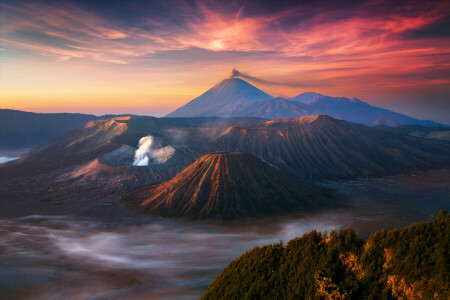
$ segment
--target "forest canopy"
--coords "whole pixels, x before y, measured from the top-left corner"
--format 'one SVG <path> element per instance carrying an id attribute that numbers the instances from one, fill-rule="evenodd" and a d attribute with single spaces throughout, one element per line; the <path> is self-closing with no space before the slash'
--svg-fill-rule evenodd
<path id="1" fill-rule="evenodd" d="M 371 235 L 367 241 L 361 240 L 352 228 L 328 233 L 312 231 L 289 241 L 286 245 L 281 242 L 254 248 L 233 261 L 222 271 L 210 285 L 200 299 L 422 299 L 448 299 L 450 229 L 450 217 L 446 210 L 441 210 L 438 216 L 431 218 L 429 222 L 416 223 L 402 229 L 382 230 Z"/>

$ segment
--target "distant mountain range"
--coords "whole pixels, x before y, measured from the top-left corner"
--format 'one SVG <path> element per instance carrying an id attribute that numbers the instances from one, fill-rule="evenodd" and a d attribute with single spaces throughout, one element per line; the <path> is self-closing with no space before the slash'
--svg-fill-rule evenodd
<path id="1" fill-rule="evenodd" d="M 140 213 L 157 214 L 166 217 L 180 217 L 194 219 L 216 219 L 225 220 L 267 216 L 292 212 L 296 210 L 307 211 L 332 206 L 337 206 L 338 200 L 332 199 L 330 191 L 296 180 L 284 175 L 272 167 L 250 154 L 241 153 L 217 152 L 204 155 L 199 159 L 171 180 L 159 184 L 138 189 L 123 197 L 122 202 L 128 207 Z"/>
<path id="2" fill-rule="evenodd" d="M 398 113 L 371 105 L 355 98 L 335 97 L 326 96 L 316 93 L 303 93 L 293 98 L 275 98 L 267 94 L 243 80 L 238 78 L 232 78 L 224 80 L 203 94 L 166 116 L 169 117 L 255 117 L 271 119 L 290 118 L 321 114 L 329 115 L 334 118 L 371 126 L 383 125 L 392 126 L 415 124 L 425 126 L 442 126 L 441 124 L 431 121 L 418 120 L 403 114 Z"/>
<path id="3" fill-rule="evenodd" d="M 0 109 L 0 149 L 16 149 L 33 147 L 37 145 L 52 140 L 63 133 L 81 126 L 92 120 L 100 118 L 93 115 L 65 113 L 49 113 L 44 114 L 5 109 Z"/>
<path id="4" fill-rule="evenodd" d="M 124 116 L 122 115 L 107 115 L 97 116 L 88 114 L 74 113 L 37 113 L 6 109 L 0 109 L 0 149 L 23 149 L 35 147 L 35 146 L 49 141 L 57 137 L 66 132 L 84 125 L 88 122 L 94 120 L 111 119 L 109 118 Z"/>
<path id="5" fill-rule="evenodd" d="M 257 123 L 272 119 L 289 118 L 323 114 L 334 118 L 362 124 L 369 126 L 378 126 L 382 125 L 392 127 L 404 125 L 418 125 L 428 127 L 449 127 L 432 121 L 418 120 L 405 115 L 371 105 L 355 98 L 335 97 L 326 96 L 316 93 L 307 92 L 291 98 L 275 98 L 239 78 L 232 78 L 224 80 L 200 96 L 174 111 L 162 119 L 171 123 L 188 125 L 212 123 L 247 122 Z M 9 149 L 20 149 L 31 148 L 51 140 L 68 131 L 84 125 L 89 121 L 113 118 L 126 115 L 106 115 L 98 116 L 86 114 L 70 113 L 36 113 L 5 109 L 0 109 L 0 150 Z M 436 129 L 436 133 L 419 135 L 428 138 L 446 138 L 449 133 L 438 133 Z"/>
<path id="6" fill-rule="evenodd" d="M 125 115 L 107 115 L 97 116 L 88 114 L 72 113 L 37 113 L 6 109 L 0 109 L 0 150 L 4 150 L 15 149 L 13 150 L 32 148 L 36 146 L 47 142 L 59 136 L 64 133 L 84 125 L 90 121 L 95 120 L 104 120 Z M 261 118 L 230 118 L 206 117 L 204 118 L 161 118 L 171 123 L 191 125 L 193 124 L 214 123 L 241 122 L 241 121 L 250 122 L 262 122 L 268 120 Z M 136 118 L 152 118 L 144 116 L 132 116 Z"/>

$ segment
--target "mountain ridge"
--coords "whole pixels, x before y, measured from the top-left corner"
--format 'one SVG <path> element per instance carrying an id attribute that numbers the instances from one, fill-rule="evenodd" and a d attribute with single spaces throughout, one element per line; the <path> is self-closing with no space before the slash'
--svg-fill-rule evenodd
<path id="1" fill-rule="evenodd" d="M 318 115 L 305 117 L 280 119 L 257 124 L 241 125 L 233 125 L 224 129 L 215 139 L 204 146 L 207 152 L 218 151 L 243 152 L 250 153 L 275 166 L 284 173 L 302 179 L 339 179 L 361 177 L 382 176 L 399 173 L 403 170 L 425 170 L 429 168 L 440 168 L 450 166 L 450 153 L 448 142 L 417 138 L 369 127 L 359 124 L 335 119 L 326 115 Z"/>
<path id="2" fill-rule="evenodd" d="M 172 179 L 164 183 L 138 189 L 123 197 L 121 202 L 136 212 L 157 214 L 166 217 L 185 217 L 195 219 L 220 219 L 224 220 L 266 216 L 298 209 L 309 211 L 315 208 L 336 205 L 337 201 L 331 200 L 329 191 L 295 180 L 284 175 L 252 155 L 244 153 L 215 152 L 204 155 Z"/>
<path id="3" fill-rule="evenodd" d="M 167 115 L 166 117 L 247 117 L 254 117 L 274 119 L 290 117 L 289 118 L 320 114 L 326 114 L 335 118 L 370 126 L 386 125 L 393 126 L 416 124 L 424 126 L 446 126 L 436 122 L 427 120 L 419 120 L 409 116 L 386 109 L 369 104 L 356 98 L 336 97 L 327 96 L 314 92 L 306 92 L 290 98 L 272 97 L 243 80 L 239 78 L 224 79 L 208 91 Z"/>
<path id="4" fill-rule="evenodd" d="M 99 120 L 64 134 L 56 139 L 31 151 L 21 158 L 0 166 L 0 178 L 34 175 L 82 165 L 116 150 L 124 145 L 136 148 L 141 137 L 151 135 L 161 148 L 167 146 L 189 148 L 200 156 L 210 152 L 222 151 L 250 153 L 277 168 L 285 174 L 304 180 L 328 180 L 391 175 L 412 171 L 422 171 L 450 166 L 450 152 L 449 142 L 416 137 L 350 122 L 335 119 L 326 115 L 279 119 L 260 123 L 245 122 L 235 123 L 212 123 L 200 125 L 190 125 L 176 124 L 157 118 L 118 118 L 107 120 Z"/>

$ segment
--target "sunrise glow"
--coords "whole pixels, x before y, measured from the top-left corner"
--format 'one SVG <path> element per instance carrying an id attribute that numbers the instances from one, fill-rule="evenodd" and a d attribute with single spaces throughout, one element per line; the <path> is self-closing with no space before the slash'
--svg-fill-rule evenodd
<path id="1" fill-rule="evenodd" d="M 0 107 L 41 112 L 136 113 L 161 116 L 193 99 L 229 75 L 233 68 L 262 79 L 281 84 L 254 84 L 273 96 L 291 97 L 308 90 L 334 96 L 356 97 L 375 105 L 381 106 L 422 119 L 429 119 L 450 124 L 450 87 L 449 64 L 450 41 L 447 37 L 449 1 L 394 4 L 388 1 L 375 1 L 352 5 L 337 5 L 333 0 L 312 4 L 278 5 L 251 1 L 222 4 L 218 2 L 153 1 L 145 4 L 135 1 L 114 4 L 106 8 L 91 1 L 64 1 L 49 4 L 45 1 L 4 1 L 0 6 L 1 19 L 0 40 Z"/>

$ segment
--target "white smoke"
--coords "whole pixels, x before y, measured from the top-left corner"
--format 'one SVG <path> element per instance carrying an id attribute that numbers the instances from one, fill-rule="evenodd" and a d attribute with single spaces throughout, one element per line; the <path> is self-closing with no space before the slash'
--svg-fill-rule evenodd
<path id="1" fill-rule="evenodd" d="M 151 136 L 145 136 L 139 140 L 138 147 L 138 148 L 135 153 L 134 159 L 133 166 L 148 166 L 150 153 L 153 142 L 153 137 Z"/>
<path id="2" fill-rule="evenodd" d="M 139 140 L 138 148 L 135 153 L 134 159 L 133 166 L 147 166 L 150 164 L 160 164 L 164 163 L 172 157 L 175 152 L 175 148 L 171 146 L 167 146 L 162 148 L 154 146 L 154 140 L 153 136 L 149 135 L 144 137 Z"/>

